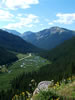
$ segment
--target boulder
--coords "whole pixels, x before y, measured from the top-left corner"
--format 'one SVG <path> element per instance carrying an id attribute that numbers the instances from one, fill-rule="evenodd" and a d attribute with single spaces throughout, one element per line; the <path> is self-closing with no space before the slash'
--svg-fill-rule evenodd
<path id="1" fill-rule="evenodd" d="M 49 86 L 53 86 L 54 82 L 53 80 L 51 81 L 43 81 L 39 83 L 37 87 L 33 93 L 33 95 L 37 94 L 41 91 L 49 90 L 48 89 Z"/>

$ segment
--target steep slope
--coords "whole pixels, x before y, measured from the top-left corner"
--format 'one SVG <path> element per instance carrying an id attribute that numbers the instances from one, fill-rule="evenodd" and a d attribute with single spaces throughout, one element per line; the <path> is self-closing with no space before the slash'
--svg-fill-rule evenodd
<path id="1" fill-rule="evenodd" d="M 6 48 L 0 47 L 0 65 L 4 65 L 5 64 L 10 63 L 17 60 L 18 59 L 15 54 L 12 53 L 5 49 Z"/>
<path id="2" fill-rule="evenodd" d="M 70 60 L 74 60 L 75 54 L 75 36 L 73 37 L 72 38 L 72 39 L 67 40 L 63 41 L 65 42 L 55 48 L 47 52 L 48 53 L 44 55 L 47 55 L 48 59 L 53 60 L 51 61 L 56 61 L 62 59 L 60 58 L 64 58 L 67 57 L 68 59 L 65 60 L 68 60 L 69 59 L 70 56 Z"/>
<path id="3" fill-rule="evenodd" d="M 58 45 L 64 42 L 64 40 L 69 40 L 67 39 L 73 38 L 71 37 L 75 35 L 75 31 L 73 31 L 66 29 L 58 27 L 51 27 L 50 29 L 46 29 L 41 31 L 34 34 L 33 33 L 32 31 L 31 34 L 30 34 L 23 36 L 23 40 L 24 39 L 33 44 L 36 46 L 40 47 L 41 48 L 49 50 L 50 49 L 54 48 Z"/>
<path id="4" fill-rule="evenodd" d="M 21 36 L 21 33 L 15 30 L 7 29 L 1 29 L 9 33 L 19 36 Z"/>
<path id="5" fill-rule="evenodd" d="M 43 55 L 45 55 L 43 56 L 52 62 L 52 64 L 47 66 L 46 66 L 40 70 L 44 71 L 43 72 L 43 75 L 44 73 L 46 77 L 46 74 L 49 78 L 49 74 L 51 78 L 51 75 L 54 79 L 55 77 L 55 81 L 58 77 L 58 79 L 62 79 L 63 76 L 63 78 L 66 77 L 64 78 L 71 76 L 73 74 L 75 74 L 75 37 L 71 38 L 73 39 L 67 40 L 62 44 L 58 46 L 50 51 L 42 54 Z"/>
<path id="6" fill-rule="evenodd" d="M 2 30 L 0 30 L 0 46 L 1 46 L 10 50 L 12 50 L 16 52 L 26 53 L 29 52 L 37 52 L 39 49 L 33 45 L 23 40 L 21 37 L 14 35 Z"/>

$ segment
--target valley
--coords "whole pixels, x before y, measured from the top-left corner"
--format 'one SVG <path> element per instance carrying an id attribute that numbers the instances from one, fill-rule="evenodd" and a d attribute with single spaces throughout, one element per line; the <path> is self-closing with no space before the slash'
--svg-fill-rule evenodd
<path id="1" fill-rule="evenodd" d="M 0 100 L 75 100 L 75 0 L 0 0 Z"/>
<path id="2" fill-rule="evenodd" d="M 0 74 L 0 90 L 4 89 L 5 90 L 9 89 L 10 87 L 11 89 L 11 85 L 10 82 L 15 78 L 21 74 L 25 72 L 26 73 L 36 71 L 41 67 L 47 64 L 50 64 L 51 62 L 41 57 L 31 53 L 27 53 L 29 54 L 17 54 L 18 60 L 15 62 L 9 65 L 7 69 L 7 65 L 5 68 L 5 69 L 3 67 L 2 70 L 4 69 L 5 71 L 1 71 L 3 72 Z"/>
<path id="3" fill-rule="evenodd" d="M 68 82 L 67 80 L 70 76 L 71 85 L 72 83 L 72 76 L 74 76 L 75 78 L 75 36 L 72 34 L 75 34 L 75 32 L 61 28 L 55 27 L 52 28 L 47 30 L 45 30 L 41 33 L 41 32 L 36 34 L 42 34 L 43 36 L 39 35 L 40 39 L 44 40 L 47 39 L 46 34 L 49 34 L 49 31 L 52 32 L 50 35 L 51 36 L 53 36 L 53 38 L 51 37 L 48 39 L 50 40 L 46 42 L 42 41 L 45 47 L 46 45 L 47 47 L 47 42 L 51 43 L 48 46 L 49 48 L 55 44 L 56 43 L 61 45 L 56 45 L 56 47 L 48 50 L 46 50 L 39 48 L 33 44 L 28 42 L 27 41 L 22 39 L 22 37 L 17 35 L 13 35 L 12 33 L 7 32 L 3 30 L 0 30 L 0 69 L 0 100 L 11 100 L 11 99 L 15 100 L 16 97 L 17 99 L 18 100 L 18 96 L 19 98 L 20 96 L 20 100 L 24 100 L 23 98 L 27 98 L 29 100 L 34 96 L 32 95 L 38 83 L 42 81 L 49 81 L 54 80 L 54 84 L 58 83 L 56 82 L 62 83 L 62 80 L 65 79 L 67 83 Z M 47 95 L 46 93 L 46 98 L 48 95 L 48 99 L 52 94 L 51 100 L 53 96 L 54 98 L 59 97 L 61 98 L 60 93 L 58 93 L 60 90 L 61 94 L 65 90 L 61 89 L 58 91 L 57 90 L 58 96 L 52 91 L 50 91 Z M 24 93 L 28 93 L 32 96 L 30 98 L 26 97 L 26 94 Z M 73 94 L 72 98 L 72 100 L 75 95 L 74 89 L 72 89 Z M 64 41 L 59 43 L 57 41 L 59 37 L 60 42 L 62 40 Z M 75 87 L 74 82 L 72 87 L 69 86 L 71 88 Z M 68 86 L 65 82 L 64 88 Z M 59 34 L 64 31 L 66 31 L 65 33 Z M 68 34 L 71 37 L 69 38 L 68 39 Z M 30 31 L 28 34 L 30 35 Z M 44 35 L 43 34 L 43 32 L 45 32 Z M 37 98 L 34 100 L 37 100 L 38 96 Z M 53 42 L 50 41 L 51 39 Z M 54 31 L 55 34 L 53 34 Z M 51 95 L 49 94 L 50 92 L 51 94 Z M 61 100 L 63 99 L 58 99 Z M 59 87 L 61 88 L 61 86 Z M 21 99 L 21 95 L 22 97 Z M 36 43 L 36 40 L 35 41 Z M 40 44 L 40 41 L 39 42 Z M 55 43 L 54 42 L 55 40 Z M 74 81 L 75 79 L 73 80 Z M 52 89 L 53 91 L 53 88 Z M 67 95 L 67 92 L 66 93 Z M 64 98 L 64 95 L 63 96 Z"/>

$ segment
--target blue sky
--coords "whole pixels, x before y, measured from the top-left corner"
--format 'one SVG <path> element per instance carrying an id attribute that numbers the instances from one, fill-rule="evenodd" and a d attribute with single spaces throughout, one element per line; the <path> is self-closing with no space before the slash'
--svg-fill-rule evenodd
<path id="1" fill-rule="evenodd" d="M 13 29 L 18 31 L 22 33 L 26 31 L 31 31 L 36 32 L 46 28 L 51 28 L 49 27 L 57 26 L 66 28 L 70 29 L 75 30 L 75 0 L 0 0 L 0 28 L 4 28 Z"/>

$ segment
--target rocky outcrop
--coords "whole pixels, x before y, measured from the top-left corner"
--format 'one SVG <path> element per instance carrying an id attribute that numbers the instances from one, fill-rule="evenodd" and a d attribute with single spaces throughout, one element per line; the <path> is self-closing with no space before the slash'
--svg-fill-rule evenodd
<path id="1" fill-rule="evenodd" d="M 43 81 L 39 83 L 37 87 L 33 93 L 33 95 L 37 94 L 41 91 L 43 91 L 48 90 L 48 86 L 53 86 L 54 83 L 53 80 L 51 81 Z"/>

